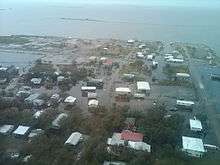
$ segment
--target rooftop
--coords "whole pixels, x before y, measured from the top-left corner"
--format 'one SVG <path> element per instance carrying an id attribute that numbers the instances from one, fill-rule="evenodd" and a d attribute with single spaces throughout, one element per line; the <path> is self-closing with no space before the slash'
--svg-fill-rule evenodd
<path id="1" fill-rule="evenodd" d="M 202 125 L 200 120 L 195 119 L 191 119 L 189 120 L 190 122 L 190 129 L 193 130 L 193 129 L 202 130 Z"/>
<path id="2" fill-rule="evenodd" d="M 6 134 L 11 131 L 13 130 L 14 126 L 15 125 L 4 125 L 0 127 L 0 133 L 2 134 Z"/>
<path id="3" fill-rule="evenodd" d="M 143 134 L 139 133 L 136 133 L 128 130 L 124 130 L 123 132 L 122 130 L 121 137 L 122 140 L 133 141 L 139 142 L 143 141 Z"/>
<path id="4" fill-rule="evenodd" d="M 125 87 L 119 87 L 115 89 L 115 91 L 121 93 L 119 92 L 124 93 L 131 93 L 131 90 L 129 88 Z"/>
<path id="5" fill-rule="evenodd" d="M 128 144 L 129 148 L 132 148 L 136 150 L 140 150 L 144 151 L 151 152 L 151 146 L 150 145 L 143 142 L 138 142 L 128 141 Z"/>
<path id="6" fill-rule="evenodd" d="M 182 136 L 182 141 L 183 149 L 186 150 L 190 150 L 200 152 L 205 152 L 205 151 L 202 139 L 190 137 Z"/>
<path id="7" fill-rule="evenodd" d="M 68 96 L 64 101 L 66 103 L 74 103 L 76 100 L 76 98 L 72 96 Z"/>
<path id="8" fill-rule="evenodd" d="M 13 134 L 20 135 L 25 135 L 28 131 L 30 128 L 31 127 L 21 125 L 19 126 L 18 127 L 13 133 Z"/>
<path id="9" fill-rule="evenodd" d="M 137 89 L 140 90 L 150 90 L 150 87 L 149 82 L 142 81 L 138 81 L 137 84 Z"/>
<path id="10" fill-rule="evenodd" d="M 73 132 L 67 140 L 66 140 L 65 144 L 73 145 L 77 145 L 82 138 L 82 134 L 78 132 L 74 132 L 74 134 Z"/>

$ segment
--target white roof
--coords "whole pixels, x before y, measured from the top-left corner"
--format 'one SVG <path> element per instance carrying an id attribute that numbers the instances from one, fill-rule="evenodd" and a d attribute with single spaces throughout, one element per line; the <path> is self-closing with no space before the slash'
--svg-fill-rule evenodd
<path id="1" fill-rule="evenodd" d="M 98 58 L 95 56 L 91 56 L 90 55 L 89 60 L 96 60 Z"/>
<path id="2" fill-rule="evenodd" d="M 97 107 L 99 103 L 98 100 L 94 99 L 90 100 L 89 99 L 88 106 L 91 107 Z"/>
<path id="3" fill-rule="evenodd" d="M 202 130 L 202 125 L 200 120 L 195 119 L 191 119 L 189 120 L 190 122 L 190 126 L 191 130 L 194 129 Z"/>
<path id="4" fill-rule="evenodd" d="M 73 145 L 77 145 L 78 143 L 82 138 L 82 134 L 78 132 L 74 132 L 74 134 L 73 132 L 67 140 L 66 140 L 65 144 Z"/>
<path id="5" fill-rule="evenodd" d="M 113 134 L 112 138 L 108 138 L 107 143 L 109 145 L 124 145 L 124 140 L 121 140 L 121 133 L 113 133 Z"/>
<path id="6" fill-rule="evenodd" d="M 68 96 L 64 101 L 66 103 L 74 103 L 76 100 L 76 98 L 72 96 Z"/>
<path id="7" fill-rule="evenodd" d="M 154 56 L 151 54 L 149 55 L 147 55 L 147 59 L 153 59 Z"/>
<path id="8" fill-rule="evenodd" d="M 130 39 L 126 42 L 130 43 L 134 43 L 136 41 L 132 39 Z"/>
<path id="9" fill-rule="evenodd" d="M 60 97 L 60 95 L 58 94 L 53 94 L 51 97 L 51 99 L 59 99 Z"/>
<path id="10" fill-rule="evenodd" d="M 176 101 L 177 105 L 188 106 L 190 106 L 196 104 L 192 101 L 178 100 L 177 99 L 177 103 Z"/>
<path id="11" fill-rule="evenodd" d="M 30 128 L 31 127 L 25 126 L 19 125 L 21 126 L 17 126 L 19 127 L 12 133 L 14 134 L 21 135 L 25 135 Z"/>
<path id="12" fill-rule="evenodd" d="M 90 91 L 93 90 L 91 91 L 96 90 L 96 87 L 90 86 L 84 86 L 80 88 L 82 89 L 80 90 L 85 91 Z"/>
<path id="13" fill-rule="evenodd" d="M 128 141 L 128 145 L 131 149 L 132 148 L 136 150 L 140 150 L 144 151 L 151 152 L 151 146 L 150 145 L 143 142 L 138 142 Z"/>
<path id="14" fill-rule="evenodd" d="M 32 130 L 28 136 L 30 138 L 37 136 L 43 133 L 45 131 L 41 129 L 35 129 L 33 130 Z"/>
<path id="15" fill-rule="evenodd" d="M 7 71 L 8 68 L 4 67 L 0 67 L 0 71 Z"/>
<path id="16" fill-rule="evenodd" d="M 151 63 L 154 65 L 158 65 L 158 62 L 154 61 Z"/>
<path id="17" fill-rule="evenodd" d="M 201 152 L 205 152 L 205 151 L 202 139 L 190 137 L 182 136 L 182 141 L 183 149 L 185 150 L 189 150 Z"/>
<path id="18" fill-rule="evenodd" d="M 41 78 L 32 78 L 31 81 L 33 84 L 40 84 L 42 80 Z"/>
<path id="19" fill-rule="evenodd" d="M 97 93 L 89 92 L 88 93 L 88 98 L 96 98 L 97 97 Z"/>
<path id="20" fill-rule="evenodd" d="M 53 119 L 52 126 L 56 127 L 60 127 L 60 123 L 59 125 L 60 119 L 61 121 L 64 117 L 65 118 L 69 116 L 65 113 L 61 113 L 61 115 L 60 113 L 54 121 Z"/>
<path id="21" fill-rule="evenodd" d="M 145 47 L 147 46 L 144 44 L 142 44 L 138 46 L 140 50 L 141 49 Z"/>
<path id="22" fill-rule="evenodd" d="M 42 111 L 38 111 L 32 116 L 37 119 L 38 118 L 42 115 L 43 111 L 41 110 Z"/>
<path id="23" fill-rule="evenodd" d="M 125 87 L 119 87 L 115 89 L 116 92 L 127 93 L 131 93 L 131 90 L 129 88 Z"/>
<path id="24" fill-rule="evenodd" d="M 150 90 L 150 86 L 148 82 L 142 81 L 138 81 L 137 84 L 137 89 L 140 90 Z"/>
<path id="25" fill-rule="evenodd" d="M 181 63 L 185 61 L 182 59 L 178 59 L 170 58 L 166 61 L 171 62 L 175 62 L 173 63 L 177 62 L 175 63 Z"/>
<path id="26" fill-rule="evenodd" d="M 137 54 L 137 57 L 143 58 L 144 56 L 145 55 L 141 52 L 137 52 L 136 56 Z"/>
<path id="27" fill-rule="evenodd" d="M 176 73 L 176 76 L 179 77 L 184 77 L 189 78 L 190 76 L 190 74 L 186 73 Z"/>
<path id="28" fill-rule="evenodd" d="M 15 125 L 4 125 L 0 127 L 0 133 L 5 134 L 13 130 L 14 126 Z"/>

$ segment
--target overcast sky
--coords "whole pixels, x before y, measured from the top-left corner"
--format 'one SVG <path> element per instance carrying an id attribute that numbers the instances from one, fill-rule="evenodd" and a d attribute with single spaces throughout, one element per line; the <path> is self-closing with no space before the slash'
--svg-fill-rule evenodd
<path id="1" fill-rule="evenodd" d="M 24 2 L 28 3 L 39 2 L 37 3 L 42 2 L 50 4 L 57 3 L 62 3 L 81 4 L 121 4 L 134 5 L 153 6 L 176 6 L 189 6 L 208 7 L 220 7 L 220 0 L 0 0 L 1 1 L 0 4 L 1 6 L 1 2 L 5 3 L 12 2 L 19 3 Z"/>

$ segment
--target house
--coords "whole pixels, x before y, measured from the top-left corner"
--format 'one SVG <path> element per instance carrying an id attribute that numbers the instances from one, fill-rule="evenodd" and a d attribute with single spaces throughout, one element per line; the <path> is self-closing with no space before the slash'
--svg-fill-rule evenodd
<path id="1" fill-rule="evenodd" d="M 190 124 L 190 130 L 198 132 L 202 131 L 202 125 L 200 120 L 197 120 L 194 116 L 194 119 L 191 119 L 189 120 Z"/>
<path id="2" fill-rule="evenodd" d="M 145 57 L 143 53 L 141 52 L 137 52 L 136 55 L 137 58 L 143 59 Z"/>
<path id="3" fill-rule="evenodd" d="M 148 61 L 152 61 L 154 57 L 154 55 L 152 54 L 148 55 L 147 54 L 147 59 Z"/>
<path id="4" fill-rule="evenodd" d="M 42 82 L 42 78 L 32 78 L 31 81 L 32 85 L 38 85 L 36 86 L 41 85 Z"/>
<path id="5" fill-rule="evenodd" d="M 94 86 L 83 86 L 81 87 L 82 95 L 83 97 L 87 97 L 88 96 L 88 92 L 90 92 L 95 93 L 96 91 L 96 87 Z"/>
<path id="6" fill-rule="evenodd" d="M 31 92 L 30 91 L 22 90 L 20 92 L 19 90 L 16 94 L 16 97 L 23 99 L 24 99 L 30 96 L 31 94 Z"/>
<path id="7" fill-rule="evenodd" d="M 138 92 L 147 94 L 148 96 L 150 93 L 150 86 L 149 82 L 142 81 L 138 81 L 137 84 L 137 88 Z"/>
<path id="8" fill-rule="evenodd" d="M 97 108 L 99 104 L 99 101 L 95 99 L 91 99 L 90 101 L 89 99 L 88 106 L 90 108 Z"/>
<path id="9" fill-rule="evenodd" d="M 73 105 L 71 106 L 75 105 L 76 101 L 76 98 L 72 96 L 68 96 L 64 101 L 65 104 L 68 105 Z"/>
<path id="10" fill-rule="evenodd" d="M 32 138 L 44 133 L 44 130 L 40 129 L 33 129 L 35 130 L 31 130 L 30 135 L 29 133 L 28 138 Z"/>
<path id="11" fill-rule="evenodd" d="M 125 145 L 125 141 L 121 139 L 121 133 L 113 133 L 113 134 L 112 138 L 108 138 L 107 143 L 109 145 L 113 145 L 111 146 L 115 145 L 120 146 L 124 146 Z"/>
<path id="12" fill-rule="evenodd" d="M 29 133 L 30 127 L 28 126 L 19 125 L 18 128 L 12 133 L 16 136 L 25 136 Z"/>
<path id="13" fill-rule="evenodd" d="M 97 93 L 88 92 L 88 100 L 92 99 L 96 99 L 97 97 Z"/>
<path id="14" fill-rule="evenodd" d="M 131 93 L 131 90 L 129 88 L 125 87 L 118 87 L 115 89 L 116 95 L 115 97 L 116 101 L 129 101 Z"/>
<path id="15" fill-rule="evenodd" d="M 2 125 L 0 128 L 0 134 L 6 135 L 11 133 L 13 131 L 14 127 L 14 125 Z"/>
<path id="16" fill-rule="evenodd" d="M 83 135 L 81 133 L 77 132 L 73 132 L 66 141 L 65 144 L 66 145 L 71 145 L 75 146 L 76 145 L 83 139 Z"/>
<path id="17" fill-rule="evenodd" d="M 142 142 L 143 140 L 144 135 L 140 133 L 133 132 L 128 130 L 123 130 L 125 131 L 122 131 L 121 135 L 121 139 L 127 141 Z"/>
<path id="18" fill-rule="evenodd" d="M 192 101 L 181 100 L 177 100 L 176 103 L 177 107 L 181 108 L 190 109 L 190 111 L 193 107 L 195 103 Z"/>
<path id="19" fill-rule="evenodd" d="M 189 156 L 198 157 L 202 157 L 205 152 L 206 152 L 204 148 L 204 145 L 202 139 L 190 137 L 182 136 L 182 147 L 183 145 L 182 151 L 186 152 Z"/>
<path id="20" fill-rule="evenodd" d="M 151 146 L 149 144 L 142 142 L 138 142 L 128 141 L 128 147 L 131 148 L 135 150 L 151 152 Z"/>
<path id="21" fill-rule="evenodd" d="M 119 161 L 104 161 L 103 165 L 126 165 L 126 163 Z"/>
<path id="22" fill-rule="evenodd" d="M 58 115 L 56 119 L 52 121 L 52 128 L 55 129 L 59 129 L 61 125 L 60 124 L 61 120 L 63 120 L 69 116 L 65 113 L 62 113 Z"/>
<path id="23" fill-rule="evenodd" d="M 24 100 L 25 102 L 29 104 L 33 104 L 33 102 L 34 100 L 39 98 L 40 96 L 40 94 L 38 93 L 34 93 L 36 94 L 32 94 Z"/>

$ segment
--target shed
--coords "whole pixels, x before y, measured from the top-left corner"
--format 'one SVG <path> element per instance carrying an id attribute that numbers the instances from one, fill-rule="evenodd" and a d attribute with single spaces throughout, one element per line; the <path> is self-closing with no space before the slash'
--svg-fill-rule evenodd
<path id="1" fill-rule="evenodd" d="M 97 93 L 89 92 L 88 93 L 88 99 L 96 99 L 97 97 Z"/>
<path id="2" fill-rule="evenodd" d="M 206 152 L 204 148 L 204 145 L 202 139 L 190 137 L 182 136 L 182 142 L 183 148 L 181 149 L 189 155 L 189 156 L 198 157 L 202 157 L 205 152 Z"/>
<path id="3" fill-rule="evenodd" d="M 68 104 L 69 105 L 74 105 L 76 101 L 76 98 L 72 96 L 68 96 L 64 101 L 64 103 Z"/>
<path id="4" fill-rule="evenodd" d="M 78 132 L 73 132 L 75 133 L 72 133 L 66 141 L 65 144 L 68 145 L 74 145 L 74 146 L 78 144 L 81 139 L 82 141 L 82 134 Z"/>
<path id="5" fill-rule="evenodd" d="M 138 142 L 128 141 L 128 147 L 133 149 L 138 150 L 144 151 L 151 152 L 151 146 L 148 144 L 144 142 Z"/>
<path id="6" fill-rule="evenodd" d="M 94 99 L 90 100 L 89 99 L 88 106 L 90 108 L 97 108 L 99 104 L 98 100 Z"/>
<path id="7" fill-rule="evenodd" d="M 32 84 L 35 85 L 40 85 L 42 81 L 42 78 L 32 78 L 31 81 Z"/>
<path id="8" fill-rule="evenodd" d="M 18 128 L 12 133 L 16 136 L 23 136 L 27 135 L 28 131 L 29 133 L 30 127 L 28 126 L 19 125 Z"/>
<path id="9" fill-rule="evenodd" d="M 125 87 L 117 87 L 115 90 L 116 93 L 127 94 L 131 93 L 131 90 L 129 88 Z"/>
<path id="10" fill-rule="evenodd" d="M 182 107 L 188 108 L 192 108 L 195 103 L 192 101 L 181 100 L 177 100 L 176 102 L 177 106 Z"/>
<path id="11" fill-rule="evenodd" d="M 40 129 L 33 129 L 35 130 L 31 130 L 30 135 L 29 133 L 28 138 L 32 138 L 44 133 L 44 130 Z"/>
<path id="12" fill-rule="evenodd" d="M 196 119 L 191 119 L 189 120 L 190 124 L 190 130 L 195 131 L 199 131 L 197 132 L 202 131 L 202 125 L 200 120 L 198 120 L 195 118 Z"/>
<path id="13" fill-rule="evenodd" d="M 176 73 L 176 77 L 179 78 L 190 78 L 190 74 L 186 73 Z"/>
<path id="14" fill-rule="evenodd" d="M 5 135 L 9 134 L 13 131 L 14 127 L 14 125 L 2 125 L 0 128 L 0 134 L 4 134 Z"/>
<path id="15" fill-rule="evenodd" d="M 149 93 L 150 91 L 150 86 L 149 82 L 142 81 L 138 81 L 137 84 L 137 90 L 142 93 Z"/>

